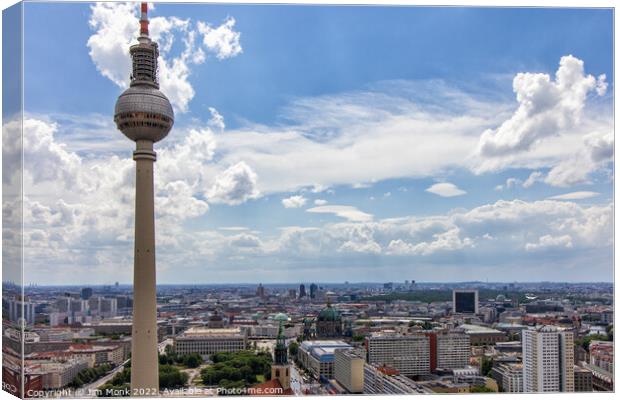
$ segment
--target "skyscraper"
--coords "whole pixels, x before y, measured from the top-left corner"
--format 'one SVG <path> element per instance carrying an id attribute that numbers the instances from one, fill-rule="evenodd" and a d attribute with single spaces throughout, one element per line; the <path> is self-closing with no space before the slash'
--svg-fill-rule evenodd
<path id="1" fill-rule="evenodd" d="M 148 30 L 147 3 L 141 3 L 140 32 L 137 44 L 131 46 L 132 70 L 129 88 L 120 95 L 116 103 L 114 119 L 118 129 L 130 139 L 136 142 L 136 149 L 132 155 L 136 163 L 135 233 L 134 256 L 134 278 L 133 282 L 134 300 L 133 312 L 131 374 L 131 394 L 135 396 L 155 396 L 159 395 L 156 311 L 156 287 L 153 167 L 157 157 L 152 145 L 167 136 L 174 122 L 174 113 L 168 98 L 160 91 L 157 75 L 158 44 L 151 41 Z"/>
<path id="2" fill-rule="evenodd" d="M 310 297 L 311 299 L 315 299 L 317 297 L 318 287 L 316 284 L 312 283 L 310 286 Z"/>
<path id="3" fill-rule="evenodd" d="M 522 331 L 523 361 L 523 386 L 524 392 L 574 392 L 574 346 L 573 333 L 569 331 L 562 331 L 552 326 L 545 326 L 535 329 Z"/>
<path id="4" fill-rule="evenodd" d="M 454 289 L 453 292 L 453 313 L 458 314 L 477 314 L 479 310 L 478 309 L 478 290 L 472 290 Z"/>
<path id="5" fill-rule="evenodd" d="M 306 296 L 305 284 L 300 284 L 299 291 L 299 298 L 302 298 Z"/>

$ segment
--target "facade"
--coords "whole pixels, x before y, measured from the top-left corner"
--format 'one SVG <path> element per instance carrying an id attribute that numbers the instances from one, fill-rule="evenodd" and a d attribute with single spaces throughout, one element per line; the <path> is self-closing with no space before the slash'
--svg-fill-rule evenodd
<path id="1" fill-rule="evenodd" d="M 575 365 L 574 368 L 574 380 L 575 392 L 593 392 L 593 375 L 591 371 L 585 368 Z"/>
<path id="2" fill-rule="evenodd" d="M 614 385 L 613 362 L 613 342 L 601 341 L 592 341 L 589 346 L 590 360 L 591 361 L 583 366 L 591 372 L 593 377 L 593 388 L 598 391 L 612 391 Z"/>
<path id="3" fill-rule="evenodd" d="M 455 289 L 453 292 L 453 314 L 478 314 L 479 310 L 478 291 L 474 290 Z"/>
<path id="4" fill-rule="evenodd" d="M 562 331 L 552 326 L 544 326 L 540 328 L 529 330 L 524 330 L 522 334 L 523 348 L 523 378 L 524 392 L 574 392 L 574 360 L 573 333 L 569 331 Z"/>
<path id="5" fill-rule="evenodd" d="M 240 328 L 211 329 L 207 328 L 190 328 L 183 333 L 177 336 L 174 340 L 174 349 L 177 354 L 182 355 L 193 353 L 197 353 L 204 357 L 220 352 L 234 352 L 246 349 L 246 336 L 242 334 Z"/>
<path id="6" fill-rule="evenodd" d="M 93 294 L 93 292 L 92 288 L 83 288 L 82 287 L 80 296 L 82 300 L 87 300 L 91 298 Z"/>
<path id="7" fill-rule="evenodd" d="M 337 349 L 352 349 L 352 346 L 342 341 L 334 340 L 317 340 L 315 341 L 305 341 L 301 343 L 298 354 L 299 359 L 303 366 L 309 370 L 314 377 L 318 379 L 322 377 L 328 379 L 333 379 L 334 375 L 334 366 L 335 356 L 334 354 Z"/>
<path id="8" fill-rule="evenodd" d="M 436 369 L 455 369 L 464 368 L 469 365 L 469 359 L 471 355 L 470 336 L 463 331 L 449 331 L 447 332 L 440 332 L 436 334 L 436 347 L 435 351 L 436 359 Z M 431 348 L 431 355 L 433 352 Z"/>
<path id="9" fill-rule="evenodd" d="M 429 374 L 431 372 L 430 365 L 430 338 L 423 334 L 404 335 L 380 333 L 376 333 L 366 338 L 367 358 L 368 364 L 386 365 L 399 371 L 401 375 L 409 376 Z"/>
<path id="10" fill-rule="evenodd" d="M 501 363 L 495 366 L 494 366 L 491 373 L 493 378 L 497 383 L 500 392 L 515 393 L 519 393 L 523 392 L 523 365 L 520 363 Z"/>
<path id="11" fill-rule="evenodd" d="M 494 345 L 498 342 L 506 341 L 507 337 L 506 333 L 489 327 L 477 325 L 467 324 L 462 324 L 458 328 L 465 331 L 465 333 L 469 335 L 470 339 L 471 346 L 477 346 Z"/>
<path id="12" fill-rule="evenodd" d="M 385 394 L 391 395 L 410 394 L 421 394 L 429 392 L 412 380 L 403 376 L 396 370 L 385 367 L 368 364 L 364 365 L 363 394 L 372 394 L 376 395 Z"/>
<path id="13" fill-rule="evenodd" d="M 315 325 L 317 338 L 337 338 L 343 336 L 343 324 L 341 315 L 339 311 L 332 307 L 328 301 L 327 307 L 320 312 L 316 319 Z"/>
<path id="14" fill-rule="evenodd" d="M 364 366 L 365 362 L 363 352 L 353 350 L 337 349 L 334 354 L 334 377 L 338 383 L 344 387 L 349 393 L 363 393 L 364 387 Z"/>
<path id="15" fill-rule="evenodd" d="M 27 325 L 33 325 L 35 320 L 34 303 L 30 302 L 27 298 L 25 299 L 19 296 L 14 299 L 9 300 L 8 304 L 9 310 L 9 320 L 13 322 L 18 323 L 22 321 Z"/>
<path id="16" fill-rule="evenodd" d="M 82 359 L 77 358 L 73 359 L 70 359 L 65 362 L 56 362 L 42 363 L 40 367 L 42 374 L 42 385 L 43 389 L 60 389 L 69 385 L 78 374 L 81 371 L 88 367 L 88 361 Z"/>

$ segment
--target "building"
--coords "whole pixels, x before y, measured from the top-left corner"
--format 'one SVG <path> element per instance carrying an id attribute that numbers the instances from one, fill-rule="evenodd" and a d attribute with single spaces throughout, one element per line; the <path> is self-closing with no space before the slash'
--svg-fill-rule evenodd
<path id="1" fill-rule="evenodd" d="M 316 330 L 316 336 L 319 338 L 337 338 L 342 336 L 343 332 L 343 328 L 342 317 L 339 311 L 332 307 L 331 303 L 329 301 L 326 306 L 317 316 L 315 324 Z"/>
<path id="2" fill-rule="evenodd" d="M 352 349 L 352 346 L 342 341 L 336 340 L 317 340 L 315 341 L 305 341 L 301 343 L 298 354 L 299 360 L 305 368 L 309 370 L 313 376 L 317 379 L 323 378 L 328 379 L 333 379 L 334 375 L 334 368 L 335 356 L 334 354 L 337 349 Z"/>
<path id="3" fill-rule="evenodd" d="M 574 341 L 572 332 L 559 330 L 553 326 L 541 326 L 543 327 L 522 331 L 523 353 L 523 380 L 524 392 L 574 392 Z"/>
<path id="4" fill-rule="evenodd" d="M 448 331 L 432 332 L 427 334 L 429 337 L 430 353 L 431 361 L 430 359 L 431 370 L 442 369 L 444 370 L 464 368 L 468 366 L 471 353 L 470 337 L 462 330 Z"/>
<path id="5" fill-rule="evenodd" d="M 81 290 L 81 294 L 80 296 L 82 300 L 87 300 L 91 298 L 93 294 L 93 292 L 92 288 L 82 288 Z"/>
<path id="6" fill-rule="evenodd" d="M 394 395 L 407 394 L 419 394 L 430 393 L 425 389 L 412 380 L 399 374 L 397 370 L 388 367 L 366 364 L 364 365 L 363 394 L 373 394 L 377 395 L 382 394 Z"/>
<path id="7" fill-rule="evenodd" d="M 523 364 L 519 363 L 498 363 L 492 368 L 491 375 L 497 383 L 500 392 L 517 393 L 523 392 Z"/>
<path id="8" fill-rule="evenodd" d="M 365 356 L 363 352 L 347 349 L 336 349 L 334 353 L 334 377 L 336 381 L 346 389 L 348 393 L 363 393 L 364 387 L 364 372 Z"/>
<path id="9" fill-rule="evenodd" d="M 300 299 L 306 297 L 306 293 L 305 286 L 304 284 L 300 284 L 299 289 L 299 297 Z"/>
<path id="10" fill-rule="evenodd" d="M 498 342 L 502 342 L 507 340 L 507 336 L 504 332 L 485 326 L 469 324 L 462 324 L 457 328 L 464 331 L 470 338 L 471 346 L 483 346 L 494 345 Z"/>
<path id="11" fill-rule="evenodd" d="M 136 149 L 133 153 L 133 158 L 136 163 L 135 188 L 134 259 L 133 293 L 134 297 L 132 327 L 131 387 L 132 393 L 159 393 L 158 364 L 158 340 L 156 294 L 156 286 L 154 186 L 153 171 L 157 155 L 154 150 L 154 144 L 167 136 L 174 123 L 174 112 L 169 100 L 159 89 L 159 82 L 157 77 L 159 49 L 157 43 L 150 40 L 148 26 L 147 3 L 141 3 L 140 32 L 138 43 L 131 46 L 129 50 L 132 61 L 132 70 L 130 74 L 130 86 L 118 97 L 115 107 L 114 118 L 117 128 L 128 138 L 136 143 Z"/>
<path id="12" fill-rule="evenodd" d="M 316 284 L 312 283 L 310 286 L 310 297 L 311 299 L 315 299 L 317 297 L 318 293 L 318 287 Z"/>
<path id="13" fill-rule="evenodd" d="M 592 373 L 593 385 L 593 389 L 599 391 L 613 391 L 614 382 L 613 365 L 613 342 L 603 341 L 592 341 L 589 346 L 590 360 L 591 361 L 583 366 Z"/>
<path id="14" fill-rule="evenodd" d="M 220 352 L 233 352 L 246 349 L 247 340 L 245 335 L 241 333 L 240 328 L 227 328 L 221 329 L 199 328 L 194 327 L 187 330 L 181 334 L 174 338 L 174 349 L 177 354 L 182 355 L 193 353 L 198 353 L 204 357 Z"/>
<path id="15" fill-rule="evenodd" d="M 384 365 L 395 369 L 399 371 L 401 375 L 410 376 L 429 374 L 431 372 L 430 365 L 430 341 L 429 337 L 423 334 L 403 335 L 392 333 L 373 333 L 371 336 L 366 338 L 367 360 L 368 364 Z"/>
<path id="16" fill-rule="evenodd" d="M 9 300 L 8 304 L 9 312 L 8 316 L 10 321 L 16 323 L 21 323 L 22 321 L 27 325 L 33 325 L 35 320 L 35 307 L 34 303 L 30 302 L 26 297 L 18 296 L 16 298 Z"/>
<path id="17" fill-rule="evenodd" d="M 256 290 L 256 296 L 260 298 L 265 298 L 265 294 L 266 294 L 264 286 L 261 285 L 263 284 L 259 284 Z"/>
<path id="18" fill-rule="evenodd" d="M 591 371 L 586 368 L 581 367 L 575 364 L 574 369 L 574 382 L 575 392 L 593 392 L 593 375 Z"/>
<path id="19" fill-rule="evenodd" d="M 42 376 L 42 387 L 47 390 L 60 389 L 68 386 L 78 374 L 81 371 L 88 368 L 88 361 L 80 358 L 73 358 L 63 362 L 57 362 L 53 361 L 49 362 L 42 362 L 40 365 L 40 369 Z"/>
<path id="20" fill-rule="evenodd" d="M 478 314 L 479 310 L 478 290 L 455 289 L 453 292 L 453 314 Z"/>

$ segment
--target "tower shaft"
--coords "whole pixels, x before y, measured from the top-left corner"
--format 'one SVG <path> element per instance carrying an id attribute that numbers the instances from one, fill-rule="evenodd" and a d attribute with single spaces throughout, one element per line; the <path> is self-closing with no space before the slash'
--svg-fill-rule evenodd
<path id="1" fill-rule="evenodd" d="M 156 154 L 153 150 L 153 142 L 146 140 L 138 140 L 133 157 L 136 162 L 135 232 L 134 267 L 133 288 L 134 292 L 131 365 L 131 396 L 158 396 L 159 385 L 158 370 L 158 351 L 156 309 L 155 229 L 154 224 L 154 194 L 153 171 Z"/>

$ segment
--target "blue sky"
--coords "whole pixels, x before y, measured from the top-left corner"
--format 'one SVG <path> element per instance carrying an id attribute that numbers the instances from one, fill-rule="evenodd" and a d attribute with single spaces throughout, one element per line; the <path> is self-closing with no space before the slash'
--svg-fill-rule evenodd
<path id="1" fill-rule="evenodd" d="M 613 62 L 612 10 L 599 9 L 463 8 L 209 5 L 159 4 L 151 12 L 151 32 L 161 45 L 160 80 L 176 111 L 175 128 L 158 147 L 157 180 L 159 282 L 254 282 L 374 280 L 608 280 L 612 280 Z M 28 200 L 39 213 L 29 219 L 32 281 L 45 274 L 54 282 L 101 283 L 130 280 L 133 182 L 130 143 L 113 126 L 111 113 L 128 75 L 126 49 L 137 29 L 135 7 L 123 4 L 26 3 L 25 8 L 25 104 L 32 140 L 44 144 L 25 156 L 37 161 L 26 178 Z"/>

